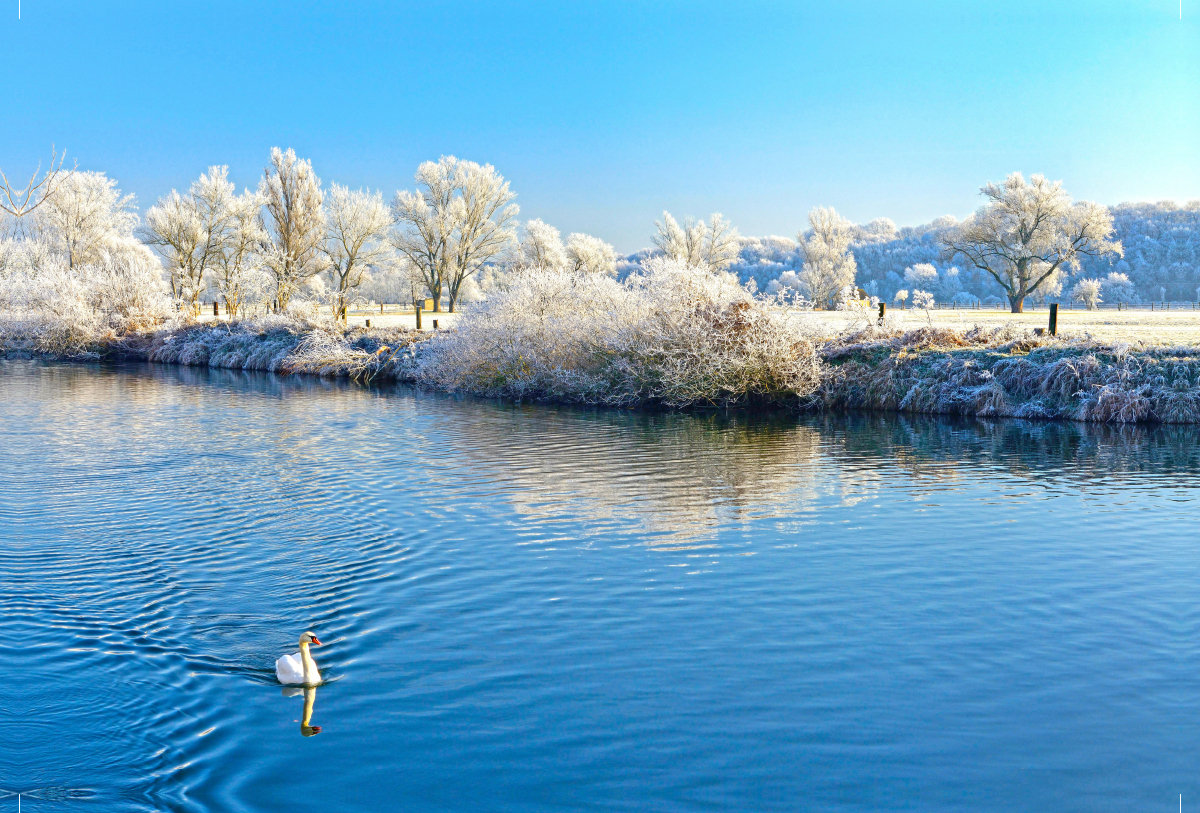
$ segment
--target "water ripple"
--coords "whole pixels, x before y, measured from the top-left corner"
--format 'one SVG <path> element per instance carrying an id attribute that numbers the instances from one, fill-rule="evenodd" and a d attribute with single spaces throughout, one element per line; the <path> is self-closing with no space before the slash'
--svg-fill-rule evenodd
<path id="1" fill-rule="evenodd" d="M 0 669 L 8 677 L 0 697 L 0 800 L 20 793 L 29 808 L 198 811 L 444 809 L 785 810 L 986 809 L 1131 809 L 1198 793 L 1200 611 L 1190 597 L 1200 571 L 1194 532 L 1200 449 L 1193 427 L 1115 428 L 874 416 L 786 418 L 656 414 L 516 405 L 237 372 L 2 363 L 0 367 L 0 529 Z M 308 697 L 281 694 L 272 664 L 308 628 L 326 643 L 315 651 L 327 682 Z"/>

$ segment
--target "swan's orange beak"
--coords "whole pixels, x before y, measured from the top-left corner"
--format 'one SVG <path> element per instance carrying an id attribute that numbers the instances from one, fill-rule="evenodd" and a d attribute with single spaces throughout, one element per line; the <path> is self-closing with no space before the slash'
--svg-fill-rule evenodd
<path id="1" fill-rule="evenodd" d="M 321 642 L 314 636 L 313 635 L 311 644 L 312 643 L 316 645 L 321 645 Z"/>

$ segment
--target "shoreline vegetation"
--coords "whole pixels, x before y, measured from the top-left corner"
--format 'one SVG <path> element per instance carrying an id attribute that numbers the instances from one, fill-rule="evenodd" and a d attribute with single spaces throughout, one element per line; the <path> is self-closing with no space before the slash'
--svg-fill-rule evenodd
<path id="1" fill-rule="evenodd" d="M 803 312 L 752 295 L 731 276 L 714 275 L 671 260 L 650 261 L 643 273 L 621 282 L 604 276 L 534 271 L 464 314 L 456 329 L 435 332 L 352 327 L 299 310 L 224 323 L 202 323 L 190 318 L 92 320 L 76 325 L 61 314 L 9 314 L 0 323 L 0 356 L 70 360 L 124 359 L 185 365 L 346 378 L 363 383 L 400 382 L 443 391 L 531 401 L 675 409 L 714 407 L 846 411 L 876 411 L 1117 423 L 1200 423 L 1200 346 L 1158 347 L 1036 334 L 1016 327 L 954 329 L 930 325 L 906 330 L 893 316 L 878 320 L 873 309 L 847 310 L 845 329 L 831 336 Z"/>
<path id="2" fill-rule="evenodd" d="M 323 185 L 309 161 L 274 147 L 257 188 L 238 194 L 225 166 L 213 165 L 183 193 L 173 190 L 139 217 L 132 202 L 105 173 L 65 168 L 58 154 L 21 189 L 0 183 L 0 354 L 7 358 L 118 359 L 405 383 L 447 392 L 513 399 L 619 407 L 866 410 L 1127 423 L 1200 423 L 1200 342 L 1168 348 L 1037 334 L 1017 325 L 936 327 L 931 313 L 938 300 L 970 308 L 994 299 L 1021 315 L 1026 304 L 1056 300 L 1074 279 L 1069 296 L 1093 312 L 1101 303 L 1130 304 L 1138 300 L 1109 207 L 1072 200 L 1059 182 L 1018 173 L 980 188 L 985 203 L 965 221 L 947 220 L 922 237 L 921 252 L 902 252 L 904 276 L 882 270 L 894 260 L 864 250 L 909 239 L 883 219 L 859 228 L 830 208 L 815 207 L 797 238 L 744 238 L 719 212 L 702 221 L 662 214 L 650 248 L 622 258 L 602 239 L 579 232 L 567 236 L 537 218 L 519 223 L 515 192 L 493 166 L 446 156 L 419 165 L 414 190 L 398 190 L 389 208 L 380 191 Z M 433 331 L 349 327 L 348 311 L 386 292 L 392 301 L 432 301 L 436 317 L 444 302 L 455 321 L 452 329 Z M 910 302 L 929 322 L 918 329 L 883 308 Z M 220 302 L 229 321 L 205 323 L 199 315 L 204 301 Z M 1179 210 L 1178 236 L 1194 233 L 1196 206 Z M 1176 292 L 1192 272 L 1178 262 L 1166 267 Z M 1104 261 L 1114 269 L 1103 279 L 1084 268 Z M 814 312 L 838 313 L 836 326 Z"/>

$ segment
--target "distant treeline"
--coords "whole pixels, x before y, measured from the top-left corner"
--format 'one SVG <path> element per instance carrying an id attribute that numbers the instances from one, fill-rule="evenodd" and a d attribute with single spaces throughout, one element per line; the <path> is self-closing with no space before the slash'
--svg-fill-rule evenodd
<path id="1" fill-rule="evenodd" d="M 1082 258 L 1082 270 L 1077 276 L 1104 278 L 1113 273 L 1125 274 L 1134 287 L 1132 301 L 1197 301 L 1200 284 L 1200 200 L 1181 205 L 1172 202 L 1146 203 L 1125 203 L 1110 207 L 1114 223 L 1114 238 L 1122 242 L 1125 257 Z M 942 217 L 926 225 L 898 228 L 886 217 L 859 226 L 851 249 L 857 264 L 856 285 L 890 303 L 898 290 L 916 287 L 931 291 L 940 303 L 975 298 L 985 301 L 1004 302 L 1004 293 L 987 273 L 946 260 L 938 238 L 959 222 L 953 217 Z M 801 269 L 804 261 L 796 241 L 787 237 L 742 237 L 738 259 L 728 268 L 745 283 L 753 281 L 759 290 L 767 290 Z M 620 271 L 630 270 L 654 250 L 648 249 L 625 256 L 619 264 Z M 1061 296 L 1061 291 L 1052 287 L 1031 296 L 1034 301 Z"/>

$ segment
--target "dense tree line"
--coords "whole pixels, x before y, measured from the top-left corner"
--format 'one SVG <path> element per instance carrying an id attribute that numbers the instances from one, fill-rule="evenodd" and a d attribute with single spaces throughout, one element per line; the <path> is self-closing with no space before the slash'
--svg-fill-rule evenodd
<path id="1" fill-rule="evenodd" d="M 922 226 L 898 228 L 886 218 L 855 225 L 830 208 L 817 207 L 795 237 L 743 237 L 719 212 L 699 221 L 664 213 L 652 236 L 654 246 L 620 258 L 609 244 L 588 234 L 572 233 L 564 241 L 558 229 L 538 219 L 518 223 L 514 192 L 494 167 L 449 157 L 419 165 L 413 190 L 397 191 L 389 207 L 381 193 L 323 184 L 308 161 L 287 150 L 273 149 L 257 188 L 238 193 L 223 166 L 209 167 L 183 194 L 172 189 L 139 218 L 133 200 L 103 173 L 64 168 L 60 157 L 43 176 L 35 172 L 25 188 L 14 188 L 0 172 L 0 279 L 19 274 L 30 280 L 52 267 L 65 284 L 99 270 L 128 277 L 130 290 L 149 291 L 158 275 L 176 309 L 198 313 L 201 301 L 219 299 L 231 314 L 287 308 L 292 299 L 324 303 L 338 316 L 359 299 L 401 301 L 428 297 L 452 309 L 509 287 L 530 270 L 627 277 L 641 274 L 649 257 L 662 256 L 711 273 L 735 277 L 752 291 L 827 309 L 861 294 L 887 302 L 1021 305 L 1071 297 L 1093 308 L 1097 303 L 1200 299 L 1200 202 L 1103 205 L 1072 201 L 1058 182 L 1016 174 L 981 189 L 986 204 L 964 222 L 945 216 Z"/>

